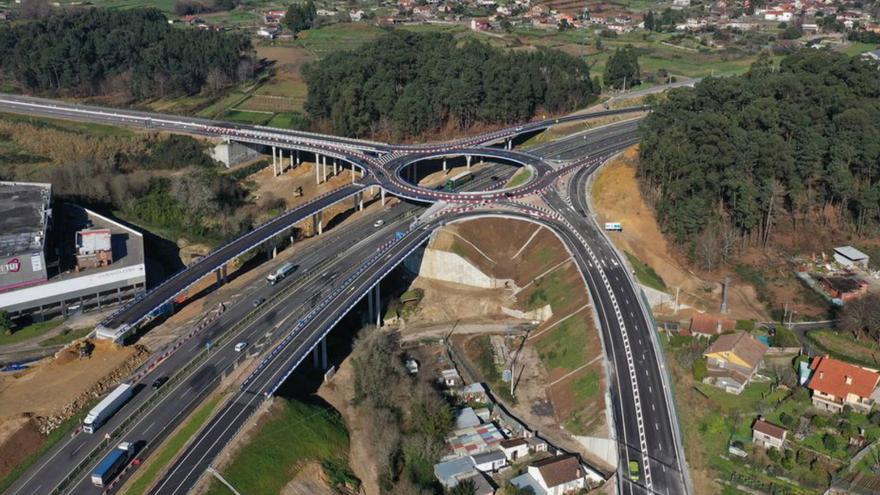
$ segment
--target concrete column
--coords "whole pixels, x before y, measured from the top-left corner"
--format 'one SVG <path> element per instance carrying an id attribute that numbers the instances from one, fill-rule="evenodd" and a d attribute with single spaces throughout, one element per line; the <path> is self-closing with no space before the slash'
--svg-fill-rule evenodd
<path id="1" fill-rule="evenodd" d="M 318 210 L 313 216 L 313 226 L 318 235 L 321 235 L 323 232 L 323 212 Z"/>
<path id="2" fill-rule="evenodd" d="M 385 204 L 385 191 L 384 189 L 380 189 L 381 197 L 381 205 L 384 206 Z"/>
<path id="3" fill-rule="evenodd" d="M 299 150 L 296 150 L 296 165 L 299 165 L 300 163 L 300 154 Z"/>
<path id="4" fill-rule="evenodd" d="M 289 162 L 289 168 L 292 169 L 294 168 L 294 151 L 292 150 L 290 151 Z M 298 152 L 296 152 L 297 154 L 298 156 Z"/>
<path id="5" fill-rule="evenodd" d="M 321 183 L 320 179 L 319 170 L 320 157 L 317 153 L 315 156 L 315 162 L 314 166 L 315 168 L 315 172 L 316 184 L 320 184 Z"/>
<path id="6" fill-rule="evenodd" d="M 226 283 L 227 281 L 228 272 L 228 268 L 226 264 L 221 265 L 223 283 Z"/>
<path id="7" fill-rule="evenodd" d="M 375 307 L 374 303 L 373 290 L 369 290 L 367 296 L 367 321 L 368 323 L 372 322 L 374 317 L 373 315 Z"/>
<path id="8" fill-rule="evenodd" d="M 380 286 L 378 283 L 375 287 L 375 291 L 376 293 L 374 298 L 376 307 L 375 311 L 376 311 L 376 327 L 382 327 L 381 308 L 381 301 Z"/>
<path id="9" fill-rule="evenodd" d="M 326 156 L 322 156 L 322 182 L 326 182 L 327 180 L 327 169 Z"/>
<path id="10" fill-rule="evenodd" d="M 223 280 L 222 278 L 221 269 L 218 268 L 215 272 L 216 274 L 216 284 L 218 288 L 222 286 Z"/>
<path id="11" fill-rule="evenodd" d="M 337 176 L 338 172 L 337 165 L 337 161 L 334 157 L 333 162 L 333 175 L 334 177 Z"/>
<path id="12" fill-rule="evenodd" d="M 312 352 L 313 360 L 313 366 L 314 368 L 318 368 L 320 363 L 319 362 L 319 350 L 317 345 L 313 350 Z"/>
<path id="13" fill-rule="evenodd" d="M 353 185 L 355 182 L 355 165 L 353 164 L 351 164 L 351 181 Z"/>
<path id="14" fill-rule="evenodd" d="M 447 172 L 447 160 L 444 158 L 442 164 L 444 173 L 445 172 Z"/>
<path id="15" fill-rule="evenodd" d="M 358 208 L 359 211 L 363 211 L 364 207 L 364 196 L 362 192 L 361 192 L 357 194 Z"/>
<path id="16" fill-rule="evenodd" d="M 328 365 L 327 337 L 321 338 L 321 351 L 322 369 L 327 370 L 329 366 Z"/>
<path id="17" fill-rule="evenodd" d="M 472 157 L 471 155 L 466 155 L 465 157 L 466 159 L 467 169 L 470 169 L 471 165 Z"/>
<path id="18" fill-rule="evenodd" d="M 273 245 L 272 252 L 272 259 L 273 259 L 277 257 L 277 245 Z"/>
<path id="19" fill-rule="evenodd" d="M 273 176 L 276 177 L 278 176 L 277 165 L 277 160 L 276 151 L 277 149 L 274 145 L 272 148 L 272 158 L 273 172 Z"/>

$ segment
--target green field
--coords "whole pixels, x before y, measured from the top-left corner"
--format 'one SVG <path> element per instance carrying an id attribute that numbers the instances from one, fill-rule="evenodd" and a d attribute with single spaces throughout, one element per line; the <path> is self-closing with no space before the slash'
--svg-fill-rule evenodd
<path id="1" fill-rule="evenodd" d="M 44 322 L 34 323 L 17 330 L 10 335 L 4 333 L 0 333 L 0 346 L 18 343 L 40 336 L 53 329 L 62 323 L 61 317 Z"/>
<path id="2" fill-rule="evenodd" d="M 634 271 L 639 282 L 647 286 L 660 291 L 666 291 L 667 287 L 662 278 L 655 272 L 653 268 L 640 260 L 629 252 L 624 252 L 628 260 Z"/>
<path id="3" fill-rule="evenodd" d="M 330 461 L 335 464 L 343 461 L 347 462 L 349 446 L 348 433 L 342 420 L 336 412 L 317 405 L 313 405 L 298 401 L 275 398 L 276 404 L 250 437 L 250 441 L 235 454 L 231 462 L 223 471 L 224 478 L 238 490 L 244 494 L 278 493 L 297 473 L 305 463 Z M 230 493 L 226 487 L 213 480 L 208 493 L 212 495 L 225 495 Z"/>
<path id="4" fill-rule="evenodd" d="M 588 350 L 587 341 L 587 334 L 589 330 L 587 323 L 581 315 L 575 315 L 563 321 L 543 335 L 537 339 L 536 348 L 543 363 L 548 370 L 559 368 L 567 370 L 574 370 L 585 363 Z"/>
<path id="5" fill-rule="evenodd" d="M 528 168 L 522 168 L 517 171 L 505 185 L 505 188 L 511 188 L 518 187 L 527 183 L 532 177 L 532 171 Z"/>
<path id="6" fill-rule="evenodd" d="M 823 352 L 839 359 L 862 365 L 876 368 L 880 363 L 880 344 L 865 338 L 857 340 L 850 334 L 827 329 L 808 331 L 806 335 L 809 340 Z"/>
<path id="7" fill-rule="evenodd" d="M 208 420 L 220 401 L 220 397 L 216 397 L 203 403 L 188 419 L 181 428 L 162 445 L 159 451 L 153 453 L 148 459 L 141 471 L 140 476 L 132 483 L 126 493 L 131 495 L 145 493 L 150 486 L 183 448 L 186 443 L 195 435 Z"/>

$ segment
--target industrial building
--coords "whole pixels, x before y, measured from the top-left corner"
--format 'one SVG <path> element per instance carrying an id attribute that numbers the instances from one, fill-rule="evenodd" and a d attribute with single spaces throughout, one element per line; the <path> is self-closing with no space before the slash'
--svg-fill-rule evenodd
<path id="1" fill-rule="evenodd" d="M 145 290 L 146 279 L 143 236 L 137 231 L 92 211 L 70 204 L 52 205 L 51 184 L 14 182 L 0 182 L 0 309 L 5 310 L 15 319 L 28 316 L 37 321 L 61 315 L 66 317 L 76 313 L 102 309 L 132 299 Z"/>

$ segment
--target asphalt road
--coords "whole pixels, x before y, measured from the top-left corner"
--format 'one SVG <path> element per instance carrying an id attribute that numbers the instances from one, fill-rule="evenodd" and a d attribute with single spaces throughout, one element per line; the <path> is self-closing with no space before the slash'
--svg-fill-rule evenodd
<path id="1" fill-rule="evenodd" d="M 566 240 L 584 274 L 598 312 L 609 360 L 614 366 L 612 393 L 623 470 L 631 459 L 642 465 L 639 482 L 618 481 L 625 493 L 686 493 L 683 459 L 662 368 L 662 357 L 657 354 L 647 310 L 642 304 L 623 263 L 589 217 L 583 192 L 576 189 L 600 162 L 599 158 L 635 142 L 638 138 L 624 126 L 616 130 L 601 129 L 577 144 L 571 140 L 548 149 L 551 155 L 576 157 L 588 153 L 593 157 L 550 171 L 536 155 L 528 157 L 541 170 L 528 194 L 541 193 L 552 208 L 564 216 L 545 221 Z M 331 327 L 374 285 L 443 222 L 465 217 L 472 213 L 463 210 L 415 227 L 396 239 L 393 233 L 410 224 L 408 220 L 388 221 L 371 242 L 358 243 L 364 236 L 345 228 L 335 245 L 352 247 L 329 267 L 321 269 L 321 278 L 304 285 L 253 323 L 244 326 L 240 334 L 226 341 L 186 381 L 168 386 L 158 404 L 136 423 L 124 440 L 150 439 L 148 445 L 154 445 L 213 388 L 238 355 L 232 348 L 240 339 L 254 344 L 270 329 L 287 336 L 232 401 L 228 403 L 175 464 L 154 493 L 183 493 L 191 487 L 214 457 L 252 413 Z M 326 206 L 354 194 L 367 184 L 377 183 L 392 188 L 386 168 L 360 151 L 361 144 L 313 135 L 304 136 L 273 130 L 235 128 L 216 129 L 217 136 L 245 132 L 253 142 L 274 143 L 287 147 L 325 147 L 368 170 L 364 184 L 345 187 L 274 220 L 211 254 L 198 264 L 148 293 L 145 300 L 122 310 L 119 322 L 140 318 L 225 262 Z M 69 467 L 99 442 L 99 435 L 80 435 L 59 445 L 38 467 L 22 479 L 10 493 L 46 493 L 70 471 Z M 533 123 L 449 144 L 395 148 L 446 153 L 453 147 L 467 148 L 529 131 L 533 127 L 587 118 L 583 114 L 550 122 Z M 147 384 L 162 373 L 179 368 L 210 340 L 221 334 L 219 323 L 188 343 L 141 382 Z M 552 189 L 554 180 L 574 167 L 583 167 L 572 182 L 571 205 Z M 111 431 L 125 415 L 156 393 L 147 386 L 99 431 Z M 511 196 L 486 193 L 456 196 L 473 203 L 506 202 Z M 93 121 L 132 125 L 141 117 L 110 112 Z M 221 320 L 230 326 L 248 313 L 246 301 L 230 309 Z M 101 456 L 75 482 L 74 493 L 95 493 L 86 478 Z M 53 117 L 80 119 L 79 109 L 43 107 Z M 315 258 L 301 261 L 303 268 L 328 257 L 327 249 L 313 251 Z M 183 123 L 180 130 L 198 128 L 202 134 L 215 135 L 201 123 Z M 442 198 L 416 191 L 413 199 L 432 202 Z M 524 153 L 508 152 L 522 162 Z M 9 101 L 0 99 L 0 111 Z"/>
<path id="2" fill-rule="evenodd" d="M 138 452 L 138 456 L 144 456 L 168 434 L 218 385 L 220 377 L 226 374 L 242 356 L 232 349 L 237 342 L 248 342 L 251 346 L 246 352 L 260 352 L 267 344 L 255 345 L 259 341 L 278 337 L 287 325 L 320 299 L 329 286 L 359 265 L 397 232 L 405 228 L 425 208 L 412 204 L 402 203 L 397 206 L 368 214 L 338 229 L 331 229 L 314 241 L 320 241 L 321 249 L 308 248 L 297 251 L 292 257 L 282 256 L 273 261 L 276 266 L 287 260 L 297 265 L 296 272 L 272 287 L 261 279 L 247 287 L 217 320 L 179 348 L 148 374 L 135 382 L 137 394 L 94 434 L 78 434 L 59 443 L 36 465 L 6 492 L 18 495 L 48 493 L 70 476 L 73 470 L 95 449 L 101 445 L 104 433 L 115 431 L 124 419 L 157 394 L 150 386 L 156 378 L 172 376 L 198 355 L 209 342 L 215 342 L 254 310 L 252 300 L 265 298 L 269 301 L 262 307 L 258 318 L 240 329 L 186 380 L 178 384 L 167 384 L 171 391 L 161 390 L 166 396 L 121 438 L 107 444 L 93 461 L 67 489 L 75 493 L 101 493 L 99 489 L 92 486 L 88 478 L 97 463 L 120 441 L 145 442 L 147 450 Z M 495 166 L 476 171 L 474 180 L 465 185 L 465 189 L 487 188 L 510 177 L 514 171 L 508 167 Z M 276 301 L 272 295 L 292 288 L 294 292 Z M 375 221 L 381 219 L 386 223 L 380 228 L 374 227 Z"/>
<path id="3" fill-rule="evenodd" d="M 169 376 L 186 365 L 210 342 L 214 342 L 254 309 L 252 301 L 259 297 L 268 298 L 292 284 L 297 284 L 313 270 L 320 269 L 323 274 L 308 284 L 293 291 L 290 296 L 267 304 L 258 319 L 239 330 L 239 334 L 225 343 L 185 381 L 173 386 L 173 390 L 160 392 L 168 394 L 124 437 L 126 441 L 148 441 L 149 446 L 155 445 L 187 415 L 218 383 L 218 378 L 227 372 L 240 355 L 232 349 L 236 342 L 243 341 L 253 344 L 268 332 L 275 332 L 306 309 L 334 279 L 361 262 L 361 257 L 368 255 L 409 222 L 412 218 L 394 219 L 410 213 L 421 211 L 419 207 L 404 204 L 375 214 L 366 215 L 346 228 L 325 233 L 321 249 L 311 249 L 299 252 L 289 260 L 298 266 L 295 273 L 272 287 L 261 279 L 249 286 L 235 304 L 231 304 L 217 321 L 183 345 L 166 360 L 135 384 L 139 392 L 94 435 L 82 433 L 61 442 L 11 488 L 7 493 L 41 495 L 51 492 L 89 452 L 98 447 L 105 433 L 116 429 L 123 420 L 156 393 L 149 385 L 158 377 Z M 90 466 L 75 483 L 73 493 L 100 493 L 99 489 L 92 487 L 88 477 L 95 466 Z M 380 229 L 373 227 L 373 222 L 381 217 L 387 223 Z M 93 465 L 112 447 L 121 439 L 105 449 Z"/>

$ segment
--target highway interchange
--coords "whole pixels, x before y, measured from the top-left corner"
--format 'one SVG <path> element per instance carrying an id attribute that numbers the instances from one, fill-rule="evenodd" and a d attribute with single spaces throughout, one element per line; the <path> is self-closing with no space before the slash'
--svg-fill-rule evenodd
<path id="1" fill-rule="evenodd" d="M 282 297 L 271 299 L 271 292 L 285 291 L 285 285 L 257 288 L 253 295 L 270 298 L 266 312 L 242 325 L 253 308 L 243 300 L 229 308 L 213 325 L 185 343 L 141 380 L 142 385 L 177 371 L 186 376 L 157 391 L 144 387 L 102 431 L 124 430 L 125 440 L 146 439 L 149 450 L 212 390 L 238 357 L 231 347 L 242 338 L 266 347 L 262 362 L 243 387 L 199 434 L 151 493 L 186 493 L 251 415 L 334 326 L 382 278 L 442 225 L 483 215 L 500 215 L 542 223 L 558 236 L 576 260 L 594 301 L 609 367 L 614 419 L 621 460 L 616 481 L 620 493 L 689 493 L 687 473 L 676 418 L 651 318 L 626 266 L 591 217 L 585 187 L 591 175 L 606 159 L 638 141 L 634 121 L 606 126 L 533 149 L 529 153 L 485 147 L 564 122 L 597 117 L 595 113 L 528 124 L 450 143 L 396 147 L 387 144 L 287 131 L 246 128 L 186 118 L 75 106 L 57 102 L 0 95 L 0 110 L 110 123 L 226 137 L 244 142 L 295 149 L 338 158 L 363 171 L 361 179 L 287 212 L 224 246 L 115 314 L 105 325 L 136 325 L 155 309 L 235 257 L 284 232 L 316 212 L 374 186 L 422 205 L 445 201 L 429 215 L 419 205 L 406 203 L 379 213 L 387 218 L 383 229 L 372 229 L 371 216 L 353 221 L 351 226 L 319 236 L 321 247 L 294 257 L 300 274 L 285 284 L 298 284 Z M 401 171 L 421 159 L 471 155 L 492 158 L 533 168 L 532 181 L 510 190 L 441 193 L 406 182 Z M 84 457 L 91 452 L 103 452 L 113 446 L 96 435 L 79 435 L 61 443 L 8 492 L 19 494 L 58 492 L 95 493 L 88 483 L 88 472 L 100 457 Z M 641 480 L 631 483 L 626 469 L 630 459 L 642 465 Z M 138 420 L 119 428 L 126 412 L 140 408 Z M 207 356 L 192 369 L 186 364 L 197 355 Z M 223 341 L 208 352 L 205 342 Z M 72 480 L 65 482 L 75 465 L 80 467 Z M 546 206 L 526 202 L 539 197 Z M 485 183 L 485 175 L 471 187 Z"/>

